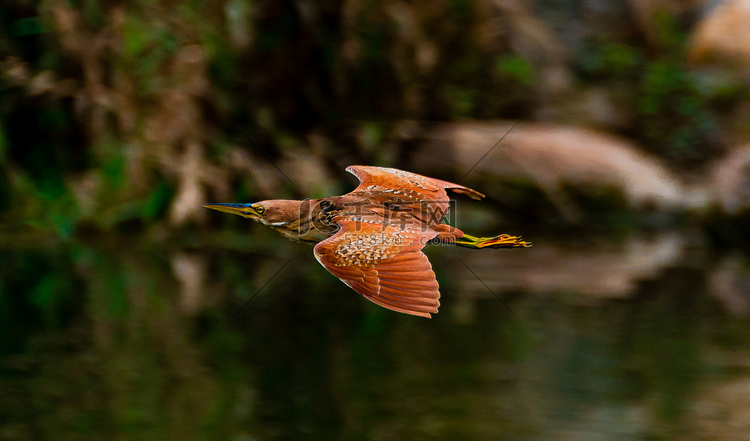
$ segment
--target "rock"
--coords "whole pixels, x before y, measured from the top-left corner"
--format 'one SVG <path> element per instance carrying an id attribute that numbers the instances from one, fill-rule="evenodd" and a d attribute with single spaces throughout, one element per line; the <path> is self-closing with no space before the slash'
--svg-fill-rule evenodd
<path id="1" fill-rule="evenodd" d="M 711 189 L 714 199 L 725 213 L 732 215 L 736 215 L 744 209 L 750 208 L 750 143 L 746 146 L 736 149 L 712 166 L 711 177 Z"/>
<path id="2" fill-rule="evenodd" d="M 733 68 L 746 75 L 750 75 L 750 0 L 729 0 L 724 2 L 707 15 L 705 19 L 698 25 L 691 39 L 689 50 L 689 58 L 696 63 L 711 62 Z"/>
<path id="3" fill-rule="evenodd" d="M 540 187 L 565 215 L 566 208 L 561 184 L 616 187 L 622 191 L 631 207 L 636 208 L 651 206 L 665 210 L 684 208 L 693 204 L 679 180 L 653 156 L 639 150 L 635 144 L 624 139 L 586 129 L 563 125 L 522 122 L 511 130 L 513 124 L 508 122 L 478 123 L 443 124 L 426 134 L 429 141 L 416 151 L 413 158 L 417 170 L 436 172 L 448 168 L 458 171 L 460 176 L 468 172 L 489 175 L 498 180 L 526 180 Z M 491 147 L 508 133 L 496 147 Z"/>

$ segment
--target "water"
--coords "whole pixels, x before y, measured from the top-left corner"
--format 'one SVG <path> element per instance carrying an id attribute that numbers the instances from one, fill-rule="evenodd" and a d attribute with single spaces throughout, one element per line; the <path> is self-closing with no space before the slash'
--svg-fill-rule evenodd
<path id="1" fill-rule="evenodd" d="M 432 246 L 428 251 L 442 287 L 441 312 L 430 320 L 401 315 L 372 305 L 327 273 L 312 257 L 312 247 L 267 237 L 223 237 L 177 245 L 129 239 L 83 243 L 42 242 L 0 251 L 0 345 L 0 439 L 17 440 L 150 440 L 446 439 L 541 440 L 750 440 L 750 274 L 745 256 L 710 252 L 694 234 L 670 232 L 647 236 L 635 234 L 618 241 L 592 240 L 581 246 L 563 245 L 553 238 L 533 238 L 536 246 L 527 250 L 471 250 Z"/>

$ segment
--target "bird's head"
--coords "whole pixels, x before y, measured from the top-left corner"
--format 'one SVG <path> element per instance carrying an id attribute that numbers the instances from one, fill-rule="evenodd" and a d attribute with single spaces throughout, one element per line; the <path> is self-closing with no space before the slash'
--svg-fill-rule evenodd
<path id="1" fill-rule="evenodd" d="M 203 205 L 207 208 L 238 215 L 255 220 L 267 226 L 274 227 L 282 227 L 287 225 L 292 222 L 300 219 L 304 201 L 294 200 L 268 200 L 250 204 L 220 203 Z"/>

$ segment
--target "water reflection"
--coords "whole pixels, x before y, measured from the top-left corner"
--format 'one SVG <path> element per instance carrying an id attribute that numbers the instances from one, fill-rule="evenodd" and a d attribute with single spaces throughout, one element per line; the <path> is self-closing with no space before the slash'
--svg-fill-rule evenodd
<path id="1" fill-rule="evenodd" d="M 664 233 L 654 236 L 634 234 L 621 243 L 604 242 L 597 244 L 586 243 L 578 246 L 565 248 L 553 242 L 535 244 L 533 252 L 509 253 L 495 253 L 490 260 L 486 254 L 466 253 L 461 257 L 478 275 L 480 279 L 469 277 L 462 279 L 462 291 L 469 295 L 488 294 L 486 289 L 481 289 L 482 282 L 501 291 L 514 290 L 539 294 L 543 293 L 570 292 L 580 301 L 629 297 L 638 281 L 655 278 L 668 266 L 679 265 L 685 253 L 685 240 L 679 233 Z"/>
<path id="2" fill-rule="evenodd" d="M 742 256 L 726 256 L 716 263 L 694 238 L 668 233 L 573 249 L 537 239 L 534 248 L 517 252 L 433 248 L 429 252 L 442 286 L 443 306 L 434 320 L 424 320 L 394 313 L 367 303 L 316 264 L 309 247 L 288 243 L 274 254 L 259 249 L 248 253 L 201 247 L 182 249 L 140 243 L 48 245 L 3 251 L 0 255 L 1 349 L 0 439 L 332 439 L 646 439 L 742 439 L 750 421 L 745 409 L 750 408 L 750 324 L 747 319 L 749 274 Z M 290 262 L 268 286 L 258 292 L 289 258 Z M 229 325 L 227 320 L 249 299 L 253 299 Z M 457 258 L 469 265 L 482 281 L 459 264 Z"/>

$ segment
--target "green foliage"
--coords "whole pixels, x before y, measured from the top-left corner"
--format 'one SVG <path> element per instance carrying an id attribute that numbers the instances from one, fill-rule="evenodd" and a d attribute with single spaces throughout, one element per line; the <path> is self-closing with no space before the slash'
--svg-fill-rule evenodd
<path id="1" fill-rule="evenodd" d="M 181 43 L 164 22 L 147 18 L 138 14 L 130 14 L 123 26 L 123 51 L 124 57 L 122 65 L 128 70 L 134 70 L 141 86 L 138 91 L 141 96 L 145 97 L 165 86 L 163 74 L 160 70 L 165 62 L 174 56 Z"/>
<path id="2" fill-rule="evenodd" d="M 163 181 L 160 180 L 150 197 L 145 202 L 141 211 L 144 217 L 149 221 L 153 221 L 162 218 L 165 214 L 174 192 L 174 189 Z"/>
<path id="3" fill-rule="evenodd" d="M 68 192 L 63 195 L 52 199 L 45 198 L 42 207 L 49 219 L 59 237 L 66 239 L 70 239 L 73 234 L 75 226 L 80 217 L 78 207 L 74 197 Z"/>
<path id="4" fill-rule="evenodd" d="M 144 227 L 163 220 L 182 174 L 179 162 L 186 144 L 198 145 L 203 176 L 197 179 L 206 195 L 217 194 L 220 186 L 250 201 L 261 188 L 237 164 L 237 157 L 261 158 L 233 128 L 241 127 L 276 160 L 303 146 L 311 133 L 325 137 L 327 146 L 348 146 L 345 152 L 327 148 L 317 152 L 330 165 L 341 157 L 383 164 L 409 157 L 407 146 L 392 142 L 397 120 L 444 121 L 463 119 L 522 118 L 564 110 L 554 94 L 542 94 L 550 84 L 542 74 L 549 65 L 544 55 L 514 52 L 514 38 L 527 38 L 522 28 L 503 33 L 493 31 L 498 18 L 489 18 L 484 7 L 468 0 L 442 0 L 426 5 L 370 1 L 347 5 L 321 2 L 304 8 L 291 1 L 133 2 L 125 5 L 91 0 L 50 0 L 0 12 L 0 45 L 6 55 L 0 80 L 0 161 L 0 207 L 24 206 L 22 217 L 40 229 L 69 236 L 82 219 L 106 230 L 131 221 Z M 722 119 L 748 96 L 747 87 L 727 72 L 695 70 L 684 62 L 688 28 L 665 13 L 656 15 L 657 44 L 594 38 L 575 54 L 573 65 L 583 90 L 593 86 L 605 88 L 631 119 L 621 130 L 656 153 L 681 164 L 701 163 L 720 151 Z M 63 34 L 67 22 L 75 25 Z"/>
<path id="5" fill-rule="evenodd" d="M 519 55 L 513 54 L 506 54 L 498 57 L 496 64 L 496 69 L 499 75 L 508 79 L 511 81 L 527 86 L 531 86 L 535 84 L 536 78 L 534 66 L 528 61 Z"/>
<path id="6" fill-rule="evenodd" d="M 716 132 L 716 115 L 710 107 L 711 96 L 703 96 L 695 83 L 695 77 L 686 72 L 681 66 L 665 62 L 654 62 L 647 65 L 641 85 L 641 96 L 639 107 L 642 117 L 641 122 L 644 136 L 650 146 L 662 146 L 662 153 L 679 160 L 688 161 L 704 160 L 711 154 L 711 134 Z"/>
<path id="7" fill-rule="evenodd" d="M 37 34 L 45 32 L 44 27 L 39 17 L 30 17 L 17 20 L 15 24 L 15 30 L 14 34 L 19 37 L 24 37 L 22 36 Z"/>
<path id="8" fill-rule="evenodd" d="M 639 68 L 643 63 L 641 50 L 636 47 L 621 43 L 613 42 L 592 42 L 589 46 L 585 47 L 581 52 L 577 54 L 576 63 L 577 66 L 587 79 L 594 79 L 605 77 L 626 78 L 636 74 Z"/>
<path id="9" fill-rule="evenodd" d="M 82 281 L 75 272 L 67 255 L 61 250 L 50 250 L 44 253 L 28 249 L 17 251 L 1 250 L 0 255 L 0 303 L 6 307 L 1 310 L 6 314 L 1 323 L 0 353 L 21 351 L 27 343 L 27 339 L 34 328 L 49 329 L 58 329 L 68 325 L 79 304 L 76 299 L 82 288 Z"/>
<path id="10" fill-rule="evenodd" d="M 446 100 L 451 104 L 453 111 L 452 117 L 457 119 L 470 117 L 474 112 L 478 95 L 478 91 L 472 88 L 463 87 L 459 86 L 447 85 L 444 92 Z"/>
<path id="11" fill-rule="evenodd" d="M 125 55 L 134 58 L 145 51 L 151 38 L 146 26 L 141 17 L 129 16 L 125 23 L 124 23 L 122 35 L 123 39 L 123 47 Z"/>
<path id="12" fill-rule="evenodd" d="M 576 56 L 576 64 L 579 74 L 584 81 L 604 84 L 613 90 L 621 103 L 628 107 L 628 113 L 636 115 L 636 124 L 628 134 L 639 140 L 644 146 L 658 154 L 679 163 L 688 165 L 702 162 L 717 152 L 717 134 L 722 116 L 745 97 L 749 91 L 736 78 L 722 71 L 699 71 L 687 64 L 685 52 L 686 34 L 665 17 L 661 19 L 669 21 L 660 27 L 661 48 L 654 52 L 642 47 L 617 42 L 593 41 Z"/>

